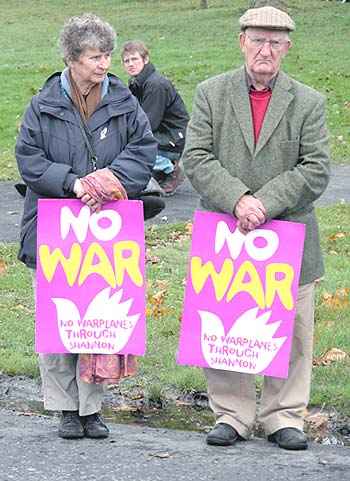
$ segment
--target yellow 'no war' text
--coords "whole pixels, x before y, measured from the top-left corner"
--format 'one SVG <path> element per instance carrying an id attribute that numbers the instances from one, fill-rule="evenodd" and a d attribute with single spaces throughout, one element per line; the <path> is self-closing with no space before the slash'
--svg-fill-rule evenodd
<path id="1" fill-rule="evenodd" d="M 72 244 L 69 255 L 66 257 L 62 252 L 60 248 L 56 248 L 51 253 L 48 246 L 44 244 L 39 247 L 39 258 L 43 273 L 48 282 L 51 282 L 59 264 L 61 264 L 67 280 L 68 285 L 72 287 L 77 282 L 80 287 L 90 275 L 96 274 L 102 277 L 112 288 L 119 287 L 123 284 L 125 273 L 127 273 L 135 285 L 139 287 L 143 285 L 143 277 L 139 267 L 140 255 L 140 247 L 135 241 L 121 241 L 113 245 L 113 263 L 112 263 L 101 245 L 95 242 L 91 243 L 84 255 L 80 244 L 76 243 Z"/>
<path id="2" fill-rule="evenodd" d="M 294 306 L 292 294 L 291 290 L 294 277 L 294 271 L 291 265 L 284 263 L 271 263 L 266 266 L 265 273 L 265 292 L 262 281 L 254 265 L 251 261 L 245 261 L 239 267 L 236 273 L 234 271 L 234 263 L 232 259 L 225 259 L 219 272 L 218 273 L 211 261 L 203 263 L 200 257 L 196 256 L 191 259 L 191 274 L 192 284 L 196 294 L 200 294 L 209 277 L 211 279 L 214 289 L 216 300 L 221 301 L 226 294 L 226 301 L 229 302 L 238 294 L 244 292 L 250 295 L 261 309 L 270 308 L 275 300 L 276 295 L 278 295 L 282 303 L 287 310 L 291 310 Z"/>

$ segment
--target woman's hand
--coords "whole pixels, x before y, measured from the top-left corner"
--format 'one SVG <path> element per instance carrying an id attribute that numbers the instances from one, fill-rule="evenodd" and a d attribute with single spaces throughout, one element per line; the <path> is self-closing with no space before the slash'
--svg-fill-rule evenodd
<path id="1" fill-rule="evenodd" d="M 101 210 L 102 204 L 93 199 L 90 195 L 86 193 L 80 180 L 81 179 L 77 179 L 74 184 L 73 190 L 77 198 L 78 198 L 85 204 L 89 206 L 92 212 L 98 212 Z"/>
<path id="2" fill-rule="evenodd" d="M 73 187 L 73 191 L 75 194 L 77 198 L 81 198 L 84 194 L 85 192 L 81 182 L 80 179 L 76 179 Z"/>
<path id="3" fill-rule="evenodd" d="M 83 203 L 89 206 L 92 212 L 98 212 L 101 210 L 102 204 L 98 202 L 94 199 L 88 194 L 84 194 L 80 199 Z"/>

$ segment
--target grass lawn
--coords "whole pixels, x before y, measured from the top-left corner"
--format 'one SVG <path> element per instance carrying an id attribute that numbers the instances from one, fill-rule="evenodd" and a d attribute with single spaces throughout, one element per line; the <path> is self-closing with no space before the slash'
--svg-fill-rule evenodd
<path id="1" fill-rule="evenodd" d="M 153 226 L 147 229 L 148 261 L 148 302 L 147 307 L 148 329 L 148 351 L 146 356 L 140 360 L 140 371 L 137 377 L 127 382 L 141 387 L 149 398 L 156 400 L 167 398 L 169 392 L 191 393 L 205 390 L 205 382 L 201 369 L 176 365 L 175 358 L 177 347 L 185 277 L 190 238 L 190 230 L 187 224 L 172 226 Z M 313 379 L 311 404 L 336 408 L 346 415 L 350 415 L 350 331 L 349 327 L 350 315 L 349 279 L 350 251 L 350 206 L 340 205 L 319 210 L 327 273 L 317 290 L 316 324 Z M 30 275 L 25 267 L 16 260 L 17 245 L 4 245 L 0 246 L 0 290 L 2 294 L 0 308 L 0 372 L 38 376 L 38 371 L 33 346 L 34 317 Z M 334 360 L 334 352 L 341 357 L 341 352 L 349 355 L 343 359 Z M 340 351 L 330 351 L 335 348 Z"/>
<path id="2" fill-rule="evenodd" d="M 0 102 L 0 180 L 18 178 L 13 152 L 15 140 L 23 111 L 32 96 L 52 72 L 63 69 L 57 45 L 58 34 L 65 20 L 70 16 L 88 11 L 92 11 L 108 20 L 116 29 L 119 35 L 119 47 L 125 40 L 137 38 L 144 40 L 151 49 L 152 59 L 156 66 L 176 84 L 190 110 L 195 87 L 201 80 L 238 66 L 242 62 L 237 41 L 239 17 L 250 4 L 250 0 L 209 0 L 210 9 L 199 9 L 200 0 L 81 0 L 77 3 L 66 0 L 15 0 L 8 2 L 0 1 L 0 24 L 0 43 L 2 47 L 2 59 L 0 67 L 0 80 L 3 90 Z M 316 0 L 288 0 L 290 12 L 297 24 L 297 30 L 293 34 L 294 46 L 285 61 L 285 70 L 295 78 L 321 91 L 328 98 L 328 121 L 331 137 L 332 155 L 335 162 L 350 162 L 350 43 L 349 39 L 350 5 Z M 126 79 L 122 71 L 117 49 L 111 70 Z"/>

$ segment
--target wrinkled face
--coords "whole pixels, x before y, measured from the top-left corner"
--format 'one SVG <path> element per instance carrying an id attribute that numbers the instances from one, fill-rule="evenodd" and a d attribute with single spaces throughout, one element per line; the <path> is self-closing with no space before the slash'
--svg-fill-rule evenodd
<path id="1" fill-rule="evenodd" d="M 272 30 L 268 30 L 256 28 L 248 28 L 246 31 L 240 34 L 240 46 L 241 50 L 244 55 L 247 69 L 252 77 L 264 75 L 271 78 L 275 76 L 279 70 L 282 59 L 287 53 L 291 45 L 287 32 Z"/>
<path id="2" fill-rule="evenodd" d="M 123 58 L 123 66 L 126 72 L 131 76 L 135 76 L 139 74 L 143 69 L 146 64 L 149 63 L 149 59 L 147 56 L 144 60 L 139 52 L 134 51 L 136 52 L 125 54 Z"/>
<path id="3" fill-rule="evenodd" d="M 103 81 L 110 67 L 111 61 L 111 52 L 102 52 L 98 49 L 86 49 L 80 56 L 78 60 L 69 62 L 69 66 L 75 79 L 79 85 L 100 83 Z"/>

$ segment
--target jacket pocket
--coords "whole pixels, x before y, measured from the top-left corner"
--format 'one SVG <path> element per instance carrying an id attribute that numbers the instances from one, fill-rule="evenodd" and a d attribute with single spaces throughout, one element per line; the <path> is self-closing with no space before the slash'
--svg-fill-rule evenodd
<path id="1" fill-rule="evenodd" d="M 24 262 L 27 266 L 32 267 L 36 262 L 37 234 L 37 215 L 35 215 L 32 219 L 31 218 L 23 228 L 20 235 L 20 244 L 19 259 Z"/>

